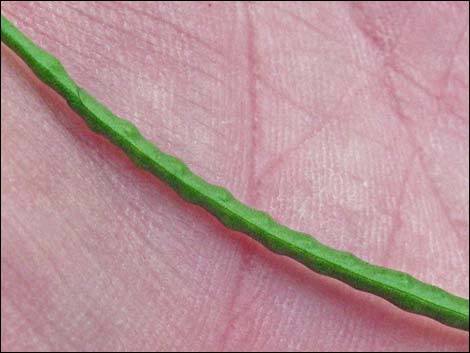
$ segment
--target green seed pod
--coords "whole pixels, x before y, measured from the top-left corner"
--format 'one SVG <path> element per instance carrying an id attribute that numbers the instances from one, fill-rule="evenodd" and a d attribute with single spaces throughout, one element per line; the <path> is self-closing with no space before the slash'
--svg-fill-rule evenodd
<path id="1" fill-rule="evenodd" d="M 1 22 L 1 40 L 19 55 L 39 78 L 66 99 L 71 108 L 81 116 L 92 130 L 102 135 L 119 147 L 141 168 L 147 170 L 172 188 L 182 197 L 189 202 L 201 206 L 216 217 L 226 226 L 232 229 L 243 232 L 276 253 L 291 257 L 314 271 L 337 279 L 357 289 L 377 295 L 407 311 L 432 318 L 446 325 L 468 331 L 469 327 L 469 301 L 451 294 L 439 288 L 422 282 L 405 273 L 370 264 L 361 260 L 354 255 L 327 247 L 308 235 L 290 229 L 277 223 L 266 213 L 252 209 L 235 199 L 230 192 L 219 186 L 211 185 L 196 175 L 180 160 L 164 153 L 143 137 L 132 123 L 116 116 L 72 80 L 58 60 L 35 45 L 2 15 Z"/>

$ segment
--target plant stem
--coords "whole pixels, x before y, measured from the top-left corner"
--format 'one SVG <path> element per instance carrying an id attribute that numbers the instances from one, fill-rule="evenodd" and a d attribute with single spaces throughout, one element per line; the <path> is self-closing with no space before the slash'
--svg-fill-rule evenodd
<path id="1" fill-rule="evenodd" d="M 277 223 L 267 214 L 249 207 L 236 200 L 226 189 L 208 183 L 198 176 L 192 173 L 182 161 L 164 153 L 143 137 L 132 123 L 116 116 L 73 81 L 57 58 L 39 48 L 2 15 L 1 20 L 1 40 L 23 59 L 36 75 L 65 99 L 73 110 L 82 117 L 92 130 L 104 136 L 124 151 L 137 166 L 150 172 L 177 192 L 182 198 L 207 210 L 229 228 L 242 232 L 261 243 L 275 253 L 293 258 L 314 271 L 337 279 L 357 289 L 377 295 L 407 311 L 432 318 L 446 325 L 469 331 L 469 300 L 451 294 L 437 287 L 422 282 L 405 273 L 370 264 L 361 260 L 350 253 L 339 251 L 322 244 L 309 235 L 295 231 Z"/>

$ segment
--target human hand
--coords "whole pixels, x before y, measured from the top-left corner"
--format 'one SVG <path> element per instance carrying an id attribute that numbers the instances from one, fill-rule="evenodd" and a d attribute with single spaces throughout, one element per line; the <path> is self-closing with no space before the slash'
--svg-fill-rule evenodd
<path id="1" fill-rule="evenodd" d="M 192 169 L 210 181 L 227 187 L 240 199 L 275 216 L 280 222 L 311 234 L 328 245 L 349 251 L 371 262 L 402 270 L 468 298 L 468 4 L 270 4 L 214 3 L 172 4 L 6 3 L 1 10 L 40 45 L 60 58 L 73 77 L 113 111 L 132 121 L 162 149 L 184 159 Z M 38 81 L 6 47 L 2 47 L 2 350 L 468 350 L 468 334 L 404 312 L 377 298 L 354 290 L 338 282 L 313 273 L 287 259 L 274 255 L 240 234 L 225 229 L 203 210 L 187 204 L 153 177 L 137 169 L 121 152 L 91 132 L 57 95 Z"/>

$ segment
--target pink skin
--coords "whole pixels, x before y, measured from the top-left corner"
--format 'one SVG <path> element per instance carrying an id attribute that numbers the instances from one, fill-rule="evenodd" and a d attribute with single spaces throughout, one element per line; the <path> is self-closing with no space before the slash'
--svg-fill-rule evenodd
<path id="1" fill-rule="evenodd" d="M 2 12 L 42 47 L 56 55 L 75 79 L 114 112 L 134 122 L 146 136 L 164 150 L 182 158 L 197 173 L 212 182 L 226 186 L 242 201 L 267 211 L 284 224 L 309 233 L 328 245 L 353 252 L 367 261 L 405 271 L 468 299 L 469 151 L 469 10 L 467 2 L 443 3 L 131 3 L 11 3 L 2 3 Z M 355 290 L 339 282 L 314 273 L 288 259 L 273 254 L 243 235 L 226 229 L 204 211 L 185 202 L 153 176 L 136 168 L 117 148 L 90 131 L 60 98 L 38 80 L 3 43 L 1 50 L 1 227 L 1 350 L 371 350 L 468 351 L 468 334 L 402 311 L 379 298 Z"/>

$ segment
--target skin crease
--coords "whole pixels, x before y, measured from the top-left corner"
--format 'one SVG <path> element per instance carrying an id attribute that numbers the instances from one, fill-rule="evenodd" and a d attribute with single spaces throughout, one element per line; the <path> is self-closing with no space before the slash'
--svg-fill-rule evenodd
<path id="1" fill-rule="evenodd" d="M 351 252 L 368 261 L 407 272 L 468 299 L 469 98 L 468 3 L 147 3 L 33 3 L 2 2 L 2 13 L 41 46 L 59 58 L 74 79 L 118 115 L 135 122 L 143 134 L 165 150 L 183 159 L 193 170 L 211 182 L 226 186 L 238 199 L 267 212 L 286 225 L 311 234 L 324 243 Z M 36 79 L 20 60 L 2 44 L 1 87 L 1 225 L 1 349 L 8 350 L 277 350 L 350 351 L 365 350 L 468 351 L 468 334 L 402 311 L 379 298 L 354 290 L 340 282 L 315 274 L 288 259 L 276 256 L 241 234 L 227 230 L 203 210 L 186 203 L 154 177 L 136 168 L 122 152 L 89 130 L 58 96 Z"/>

